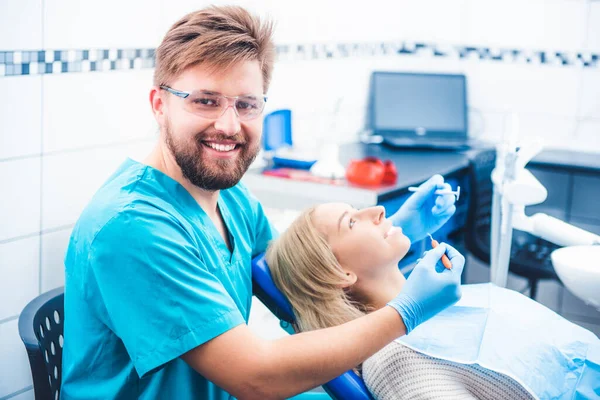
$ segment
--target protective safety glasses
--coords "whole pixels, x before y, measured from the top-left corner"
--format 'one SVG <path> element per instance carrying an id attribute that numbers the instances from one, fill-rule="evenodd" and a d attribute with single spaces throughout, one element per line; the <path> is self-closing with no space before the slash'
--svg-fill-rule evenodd
<path id="1" fill-rule="evenodd" d="M 229 106 L 232 106 L 238 118 L 243 121 L 251 120 L 261 115 L 267 100 L 266 96 L 262 95 L 258 97 L 250 95 L 238 96 L 226 96 L 219 93 L 203 90 L 199 90 L 191 92 L 187 92 L 176 90 L 162 84 L 160 88 L 170 93 L 183 99 L 184 103 L 184 107 L 188 112 L 210 119 L 217 119 L 221 117 Z"/>

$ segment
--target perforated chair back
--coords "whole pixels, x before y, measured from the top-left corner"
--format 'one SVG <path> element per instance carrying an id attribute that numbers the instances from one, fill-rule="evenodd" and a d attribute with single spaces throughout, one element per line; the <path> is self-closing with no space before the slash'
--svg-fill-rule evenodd
<path id="1" fill-rule="evenodd" d="M 473 255 L 486 264 L 490 264 L 490 252 L 491 214 L 493 194 L 493 184 L 491 180 L 491 174 L 495 166 L 496 158 L 496 149 L 479 152 L 471 161 L 471 169 L 469 177 L 469 187 L 471 191 L 469 198 L 468 215 L 466 223 L 466 228 L 465 243 L 467 248 Z"/>
<path id="2" fill-rule="evenodd" d="M 60 393 L 63 340 L 64 308 L 64 286 L 45 293 L 32 300 L 23 310 L 19 318 L 19 333 L 27 351 L 31 368 L 35 395 L 36 400 L 42 400 L 51 399 L 58 400 Z"/>
<path id="3" fill-rule="evenodd" d="M 284 296 L 275 285 L 272 279 L 271 274 L 263 254 L 256 257 L 252 262 L 253 293 L 263 304 L 281 320 L 291 323 L 295 320 L 292 307 Z M 334 399 L 345 400 L 373 400 L 363 381 L 354 371 L 350 370 L 338 377 L 323 385 L 324 390 Z"/>

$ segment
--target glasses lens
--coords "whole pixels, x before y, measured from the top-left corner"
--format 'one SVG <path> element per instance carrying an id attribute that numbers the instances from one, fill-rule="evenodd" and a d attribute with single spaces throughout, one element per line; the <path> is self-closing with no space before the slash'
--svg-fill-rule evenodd
<path id="1" fill-rule="evenodd" d="M 260 98 L 250 97 L 243 97 L 236 100 L 235 106 L 238 114 L 241 119 L 250 119 L 254 118 L 260 114 L 264 106 L 264 100 Z"/>
<path id="2" fill-rule="evenodd" d="M 192 112 L 207 118 L 218 118 L 222 113 L 223 109 L 227 104 L 226 100 L 221 95 L 204 92 L 195 92 L 185 99 L 187 108 Z"/>
<path id="3" fill-rule="evenodd" d="M 223 95 L 207 92 L 199 91 L 193 93 L 185 100 L 187 109 L 191 112 L 206 118 L 216 119 L 220 117 L 229 103 L 227 99 Z M 257 98 L 253 96 L 246 96 L 235 99 L 235 105 L 236 111 L 240 119 L 245 120 L 252 119 L 260 115 L 264 107 L 265 103 L 263 98 Z"/>

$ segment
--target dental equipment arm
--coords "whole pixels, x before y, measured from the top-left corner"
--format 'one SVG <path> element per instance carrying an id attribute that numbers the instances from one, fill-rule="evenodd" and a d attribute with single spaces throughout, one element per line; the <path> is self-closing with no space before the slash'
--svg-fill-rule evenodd
<path id="1" fill-rule="evenodd" d="M 591 245 L 600 245 L 600 236 L 576 227 L 544 213 L 537 213 L 529 217 L 522 212 L 514 215 L 513 218 L 514 228 L 519 230 L 524 231 L 560 246 Z"/>
<path id="2" fill-rule="evenodd" d="M 517 229 L 542 238 L 561 246 L 588 245 L 600 245 L 600 236 L 584 230 L 542 213 L 529 216 L 525 215 L 525 206 L 542 203 L 547 198 L 547 192 L 545 188 L 530 172 L 525 169 L 526 164 L 543 148 L 538 144 L 528 147 L 524 147 L 518 150 L 505 145 L 499 146 L 496 166 L 491 176 L 494 187 L 492 206 L 491 245 L 491 281 L 499 286 L 505 287 L 507 282 L 512 240 L 512 228 Z"/>

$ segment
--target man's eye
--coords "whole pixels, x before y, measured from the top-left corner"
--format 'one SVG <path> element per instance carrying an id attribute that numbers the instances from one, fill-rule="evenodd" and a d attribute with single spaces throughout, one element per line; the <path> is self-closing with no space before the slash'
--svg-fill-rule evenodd
<path id="1" fill-rule="evenodd" d="M 356 222 L 357 221 L 351 218 L 349 220 L 349 228 L 352 229 L 352 228 Z"/>
<path id="2" fill-rule="evenodd" d="M 250 102 L 242 101 L 238 101 L 236 106 L 237 106 L 238 109 L 253 109 L 257 108 L 256 104 Z"/>
<path id="3" fill-rule="evenodd" d="M 218 103 L 215 99 L 209 98 L 198 98 L 194 100 L 194 102 L 195 104 L 205 106 L 216 106 L 219 104 Z"/>

